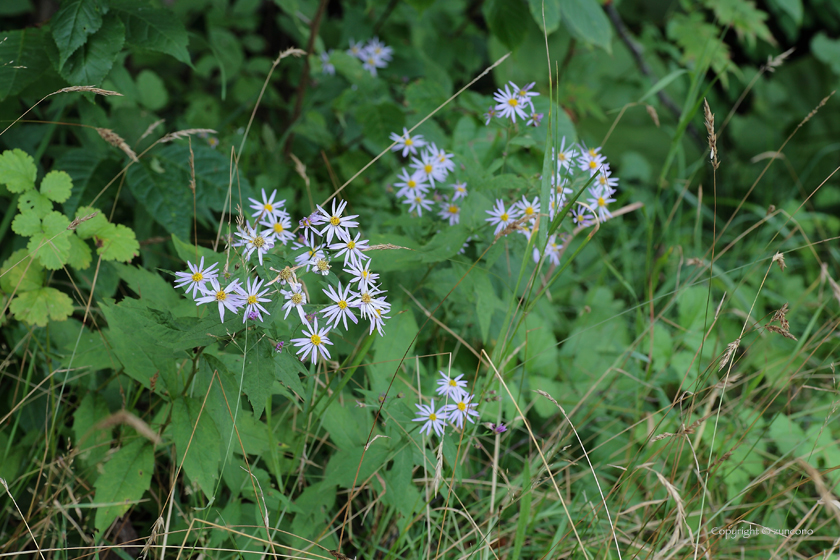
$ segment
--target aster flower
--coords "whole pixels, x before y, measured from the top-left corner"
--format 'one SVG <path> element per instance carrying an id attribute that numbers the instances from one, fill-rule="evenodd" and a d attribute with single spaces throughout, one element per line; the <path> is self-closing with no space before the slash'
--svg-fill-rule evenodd
<path id="1" fill-rule="evenodd" d="M 351 263 L 349 268 L 342 269 L 353 276 L 352 282 L 358 282 L 359 291 L 364 291 L 370 288 L 379 277 L 379 273 L 374 273 L 369 270 L 370 260 L 365 262 L 364 266 L 359 262 L 355 264 Z"/>
<path id="2" fill-rule="evenodd" d="M 618 177 L 612 177 L 609 165 L 605 164 L 602 169 L 598 173 L 595 182 L 595 186 L 603 189 L 607 189 L 611 192 L 608 194 L 614 194 L 619 182 Z"/>
<path id="3" fill-rule="evenodd" d="M 571 144 L 567 149 L 565 146 L 565 135 L 561 141 L 561 145 L 557 153 L 558 172 L 564 169 L 571 172 L 571 166 L 574 160 L 577 156 L 577 152 Z"/>
<path id="4" fill-rule="evenodd" d="M 424 197 L 424 196 L 419 194 L 411 198 L 408 198 L 402 202 L 405 204 L 410 204 L 409 211 L 417 211 L 418 216 L 422 217 L 422 210 L 430 210 L 433 204 L 433 201 Z"/>
<path id="5" fill-rule="evenodd" d="M 487 126 L 493 118 L 497 116 L 497 112 L 495 108 L 491 106 L 486 113 L 482 114 L 485 121 L 485 125 Z"/>
<path id="6" fill-rule="evenodd" d="M 441 209 L 438 214 L 438 216 L 445 220 L 448 220 L 450 226 L 453 226 L 459 223 L 460 217 L 460 207 L 452 201 L 444 201 L 441 205 Z"/>
<path id="7" fill-rule="evenodd" d="M 327 244 L 331 243 L 334 236 L 346 240 L 350 238 L 348 228 L 358 227 L 358 222 L 351 220 L 358 215 L 341 216 L 347 204 L 347 201 L 341 201 L 336 209 L 336 200 L 333 198 L 332 209 L 329 213 L 319 205 L 317 207 L 326 224 L 323 230 L 320 231 L 321 235 L 326 235 Z"/>
<path id="8" fill-rule="evenodd" d="M 321 310 L 328 322 L 332 322 L 331 328 L 336 328 L 343 320 L 345 331 L 348 327 L 347 322 L 348 317 L 355 324 L 359 323 L 351 308 L 356 307 L 355 298 L 358 294 L 352 292 L 349 285 L 345 286 L 343 290 L 340 281 L 336 290 L 332 285 L 322 290 L 333 303 Z"/>
<path id="9" fill-rule="evenodd" d="M 509 211 L 505 209 L 504 203 L 501 199 L 497 199 L 494 208 L 491 210 L 486 211 L 491 217 L 484 220 L 495 226 L 494 235 L 497 235 L 507 227 L 519 217 L 519 211 L 515 204 Z"/>
<path id="10" fill-rule="evenodd" d="M 433 157 L 437 159 L 437 165 L 442 168 L 448 173 L 454 171 L 455 167 L 455 163 L 452 160 L 455 154 L 448 153 L 443 149 L 438 149 L 434 143 L 431 143 L 429 147 L 429 154 Z"/>
<path id="11" fill-rule="evenodd" d="M 328 329 L 318 329 L 318 321 L 316 316 L 312 325 L 304 325 L 304 333 L 307 337 L 292 339 L 291 341 L 295 347 L 299 348 L 296 353 L 300 355 L 301 361 L 306 360 L 307 356 L 311 356 L 312 363 L 316 362 L 319 354 L 325 359 L 330 359 L 331 357 L 325 345 L 332 345 L 332 343 L 328 338 Z"/>
<path id="12" fill-rule="evenodd" d="M 305 267 L 307 272 L 312 270 L 314 263 L 325 257 L 323 246 L 314 246 L 302 245 L 298 243 L 294 243 L 293 248 L 306 248 L 305 252 L 301 253 L 295 257 L 295 264 L 299 267 Z"/>
<path id="13" fill-rule="evenodd" d="M 315 246 L 316 244 L 316 236 L 321 236 L 321 232 L 317 228 L 317 226 L 322 225 L 325 221 L 323 216 L 317 211 L 299 220 L 299 226 L 303 240 L 300 245 Z M 295 249 L 300 247 L 293 246 Z"/>
<path id="14" fill-rule="evenodd" d="M 531 112 L 533 113 L 528 117 L 526 125 L 528 126 L 539 127 L 539 126 L 544 115 L 545 114 L 541 113 Z"/>
<path id="15" fill-rule="evenodd" d="M 318 255 L 316 254 L 311 260 L 309 264 L 310 270 L 314 272 L 323 276 L 328 275 L 331 267 L 329 263 L 329 259 L 323 254 Z"/>
<path id="16" fill-rule="evenodd" d="M 243 317 L 243 323 L 249 318 L 263 322 L 262 313 L 269 315 L 269 312 L 260 304 L 272 301 L 264 296 L 270 291 L 270 287 L 260 291 L 263 284 L 263 280 L 257 279 L 252 282 L 252 278 L 248 278 L 244 290 L 240 285 L 239 290 L 239 294 L 242 298 L 242 302 L 245 306 Z"/>
<path id="17" fill-rule="evenodd" d="M 362 316 L 368 318 L 374 315 L 379 316 L 383 312 L 387 312 L 390 308 L 390 304 L 388 304 L 384 297 L 376 297 L 384 292 L 374 285 L 365 288 L 361 288 L 357 298 L 354 301 L 354 307 L 358 307 Z"/>
<path id="18" fill-rule="evenodd" d="M 387 46 L 376 37 L 370 39 L 365 48 L 376 56 L 381 58 L 383 61 L 387 62 L 391 60 L 393 52 L 392 48 Z"/>
<path id="19" fill-rule="evenodd" d="M 557 241 L 557 234 L 554 234 L 549 237 L 545 250 L 545 254 L 553 266 L 559 266 L 559 260 L 561 251 L 563 247 L 563 243 Z M 536 246 L 533 250 L 533 258 L 535 263 L 538 263 L 540 259 L 540 251 Z"/>
<path id="20" fill-rule="evenodd" d="M 301 319 L 301 321 L 306 322 L 305 313 L 303 307 L 307 302 L 306 295 L 302 290 L 302 284 L 289 282 L 289 290 L 281 290 L 281 293 L 287 300 L 281 308 L 285 311 L 284 320 L 287 318 L 289 313 L 292 308 L 296 309 Z"/>
<path id="21" fill-rule="evenodd" d="M 416 422 L 425 422 L 420 431 L 422 435 L 425 431 L 429 436 L 433 430 L 439 437 L 443 436 L 447 417 L 445 407 L 435 410 L 433 398 L 429 405 L 416 404 L 418 411 L 418 417 L 412 420 Z"/>
<path id="22" fill-rule="evenodd" d="M 206 282 L 216 279 L 218 272 L 216 269 L 219 263 L 215 263 L 205 268 L 204 265 L 204 257 L 202 256 L 200 262 L 197 266 L 187 261 L 189 272 L 175 272 L 177 280 L 174 287 L 178 288 L 185 287 L 185 293 L 191 293 L 194 300 L 199 293 L 203 293 Z"/>
<path id="23" fill-rule="evenodd" d="M 587 227 L 593 224 L 595 219 L 588 209 L 582 206 L 578 206 L 578 207 L 572 210 L 571 215 L 573 223 L 576 227 Z"/>
<path id="24" fill-rule="evenodd" d="M 379 56 L 374 54 L 369 48 L 365 48 L 363 56 L 361 59 L 363 62 L 363 68 L 373 76 L 377 76 L 379 68 L 384 68 L 387 66 L 387 62 Z"/>
<path id="25" fill-rule="evenodd" d="M 535 220 L 540 210 L 540 204 L 539 197 L 535 197 L 533 201 L 529 202 L 525 196 L 523 195 L 522 199 L 514 204 L 518 209 L 522 216 L 528 217 L 530 221 Z"/>
<path id="26" fill-rule="evenodd" d="M 211 288 L 203 290 L 203 296 L 195 300 L 197 305 L 205 303 L 210 303 L 217 302 L 221 321 L 224 322 L 225 308 L 236 314 L 243 303 L 241 296 L 237 293 L 240 288 L 240 284 L 239 280 L 234 280 L 224 288 L 221 287 L 217 279 L 210 280 Z"/>
<path id="27" fill-rule="evenodd" d="M 430 183 L 434 187 L 436 181 L 444 181 L 449 172 L 439 164 L 438 158 L 426 150 L 424 150 L 421 155 L 420 159 L 413 157 L 410 166 L 418 171 L 419 176 Z"/>
<path id="28" fill-rule="evenodd" d="M 509 83 L 514 93 L 522 106 L 530 106 L 531 110 L 534 110 L 531 98 L 540 95 L 539 93 L 530 91 L 535 85 L 535 81 L 524 87 L 520 88 L 513 82 L 511 80 Z"/>
<path id="29" fill-rule="evenodd" d="M 406 158 L 409 153 L 416 154 L 418 149 L 426 145 L 426 141 L 424 140 L 422 135 L 417 135 L 411 136 L 406 128 L 404 126 L 402 135 L 398 135 L 397 133 L 391 133 L 389 137 L 392 141 L 397 143 L 391 147 L 392 152 L 402 150 L 402 156 Z"/>
<path id="30" fill-rule="evenodd" d="M 464 391 L 455 402 L 446 406 L 445 410 L 448 418 L 456 428 L 463 429 L 466 420 L 474 424 L 473 416 L 478 418 L 479 414 L 476 410 L 477 404 L 471 402 L 474 397 Z"/>
<path id="31" fill-rule="evenodd" d="M 293 240 L 294 236 L 291 231 L 291 220 L 288 213 L 284 212 L 280 214 L 271 213 L 266 215 L 264 220 L 259 223 L 266 228 L 260 234 L 267 239 L 287 245 L 289 241 Z"/>
<path id="32" fill-rule="evenodd" d="M 370 258 L 361 252 L 369 248 L 369 242 L 366 240 L 360 240 L 361 233 L 359 231 L 354 239 L 342 240 L 335 244 L 329 245 L 329 249 L 333 251 L 339 251 L 335 256 L 336 258 L 344 255 L 344 264 L 351 263 L 349 264 L 359 263 Z"/>
<path id="33" fill-rule="evenodd" d="M 462 379 L 464 374 L 458 375 L 457 377 L 453 378 L 442 371 L 438 371 L 441 377 L 437 382 L 438 387 L 436 391 L 437 394 L 449 399 L 455 400 L 460 398 L 461 394 L 467 392 L 467 381 Z"/>
<path id="34" fill-rule="evenodd" d="M 578 166 L 581 171 L 588 171 L 591 176 L 597 173 L 606 163 L 606 159 L 600 152 L 601 147 L 586 149 L 583 145 L 581 148 L 581 154 L 578 158 Z"/>
<path id="35" fill-rule="evenodd" d="M 245 246 L 245 251 L 244 255 L 247 261 L 256 250 L 260 265 L 263 265 L 263 255 L 267 253 L 274 245 L 273 239 L 264 236 L 255 229 L 246 223 L 244 228 L 237 231 L 236 236 L 241 237 L 240 241 L 233 243 L 233 247 Z"/>
<path id="36" fill-rule="evenodd" d="M 468 195 L 466 182 L 457 182 L 451 185 L 454 191 L 452 198 L 453 201 L 464 198 Z"/>
<path id="37" fill-rule="evenodd" d="M 265 189 L 261 189 L 262 198 L 262 202 L 252 198 L 247 199 L 251 202 L 250 207 L 254 210 L 253 217 L 257 219 L 261 219 L 267 214 L 278 212 L 285 204 L 285 200 L 280 200 L 275 202 L 276 190 L 273 190 L 270 197 L 266 197 Z"/>
<path id="38" fill-rule="evenodd" d="M 371 334 L 375 328 L 380 336 L 384 336 L 383 326 L 384 328 L 384 319 L 389 319 L 390 317 L 385 315 L 390 309 L 390 304 L 387 304 L 387 309 L 378 307 L 374 309 L 374 313 L 369 314 L 367 318 L 370 320 L 370 327 L 369 334 Z"/>
<path id="39" fill-rule="evenodd" d="M 335 75 L 335 69 L 334 65 L 330 61 L 330 57 L 333 51 L 331 49 L 330 51 L 323 53 L 319 55 L 322 65 L 322 73 L 329 75 Z"/>
<path id="40" fill-rule="evenodd" d="M 494 95 L 494 99 L 497 103 L 494 107 L 500 117 L 505 118 L 511 118 L 514 123 L 517 116 L 523 120 L 527 120 L 527 116 L 524 110 L 523 105 L 516 93 L 512 93 L 506 84 L 504 90 L 499 89 Z"/>
<path id="41" fill-rule="evenodd" d="M 608 204 L 616 201 L 612 196 L 612 190 L 608 187 L 590 187 L 589 191 L 591 196 L 587 201 L 590 206 L 597 211 L 600 222 L 601 221 L 605 221 L 613 216 L 612 215 L 607 208 Z"/>
<path id="42" fill-rule="evenodd" d="M 395 195 L 399 198 L 412 198 L 425 195 L 430 186 L 425 182 L 425 176 L 417 170 L 409 175 L 408 170 L 403 168 L 397 178 L 401 180 L 394 185 L 400 188 Z"/>
<path id="43" fill-rule="evenodd" d="M 365 47 L 361 42 L 356 42 L 350 37 L 349 42 L 350 46 L 346 53 L 357 58 L 362 59 L 364 55 Z"/>

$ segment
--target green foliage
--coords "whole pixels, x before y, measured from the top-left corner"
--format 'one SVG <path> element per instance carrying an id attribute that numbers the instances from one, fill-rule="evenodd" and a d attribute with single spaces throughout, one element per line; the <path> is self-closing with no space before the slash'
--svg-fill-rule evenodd
<path id="1" fill-rule="evenodd" d="M 154 449 L 148 442 L 142 439 L 137 439 L 119 448 L 104 466 L 104 470 L 95 483 L 95 490 L 94 500 L 97 505 L 94 527 L 101 532 L 105 531 L 116 518 L 128 511 L 130 504 L 140 499 L 149 487 L 154 467 Z"/>
<path id="2" fill-rule="evenodd" d="M 29 155 L 19 149 L 15 149 L 4 151 L 0 156 L 0 184 L 5 184 L 10 192 L 15 193 L 21 193 L 34 188 L 37 170 L 33 160 Z"/>
<path id="3" fill-rule="evenodd" d="M 71 56 L 88 41 L 89 36 L 99 31 L 103 24 L 103 13 L 107 13 L 107 6 L 103 6 L 98 0 L 68 0 L 63 3 L 52 19 L 52 35 L 60 54 L 58 67 L 62 68 Z"/>

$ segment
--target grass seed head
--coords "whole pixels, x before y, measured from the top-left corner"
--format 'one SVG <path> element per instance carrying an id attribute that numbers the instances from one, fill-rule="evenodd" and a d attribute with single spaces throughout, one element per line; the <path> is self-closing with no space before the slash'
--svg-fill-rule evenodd
<path id="1" fill-rule="evenodd" d="M 714 115 L 711 111 L 706 99 L 704 99 L 704 122 L 708 136 L 708 142 L 710 150 L 710 157 L 712 165 L 715 170 L 719 168 L 718 153 L 716 146 L 716 134 L 714 128 Z"/>

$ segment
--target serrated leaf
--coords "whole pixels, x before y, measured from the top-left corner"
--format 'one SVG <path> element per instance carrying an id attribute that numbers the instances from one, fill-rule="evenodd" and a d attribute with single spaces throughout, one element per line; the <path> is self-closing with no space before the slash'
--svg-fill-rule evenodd
<path id="1" fill-rule="evenodd" d="M 114 520 L 128 511 L 130 505 L 124 502 L 134 502 L 140 499 L 149 487 L 154 465 L 154 452 L 150 443 L 143 439 L 137 439 L 119 449 L 104 466 L 104 471 L 97 480 L 95 484 L 96 491 L 94 499 L 95 504 L 118 504 L 97 507 L 95 519 L 95 527 L 100 534 L 110 527 Z"/>
<path id="2" fill-rule="evenodd" d="M 115 16 L 110 15 L 105 17 L 102 27 L 88 38 L 87 42 L 75 51 L 60 68 L 59 74 L 73 85 L 100 85 L 111 69 L 115 59 L 122 49 L 125 39 L 125 29 L 121 21 Z"/>
<path id="3" fill-rule="evenodd" d="M 66 264 L 69 256 L 70 248 L 69 236 L 72 232 L 66 228 L 70 222 L 63 214 L 53 211 L 46 215 L 41 222 L 41 231 L 32 236 L 27 246 L 30 253 L 35 254 L 46 269 L 57 270 Z"/>
<path id="4" fill-rule="evenodd" d="M 212 496 L 219 476 L 219 465 L 222 460 L 219 443 L 221 436 L 208 410 L 201 411 L 201 401 L 185 397 L 176 400 L 173 404 L 172 417 L 172 436 L 176 446 L 178 465 L 183 461 L 183 467 L 187 475 L 198 484 L 208 499 Z"/>
<path id="5" fill-rule="evenodd" d="M 69 296 L 53 288 L 45 287 L 19 293 L 12 302 L 9 308 L 17 320 L 41 327 L 46 326 L 49 320 L 60 321 L 66 320 L 73 313 L 73 302 Z"/>
<path id="6" fill-rule="evenodd" d="M 67 237 L 70 243 L 70 250 L 67 259 L 67 265 L 68 265 L 78 270 L 84 270 L 88 268 L 92 261 L 92 253 L 88 244 L 77 236 L 72 234 Z"/>
<path id="7" fill-rule="evenodd" d="M 40 231 L 41 225 L 41 221 L 35 212 L 26 212 L 24 213 L 19 213 L 13 221 L 11 227 L 14 232 L 24 237 L 30 237 Z"/>
<path id="8" fill-rule="evenodd" d="M 274 379 L 273 348 L 265 341 L 261 341 L 247 349 L 245 356 L 245 377 L 243 383 L 243 391 L 248 397 L 254 411 L 255 418 L 259 419 L 264 411 L 267 397 L 270 395 Z"/>
<path id="9" fill-rule="evenodd" d="M 45 277 L 44 267 L 37 260 L 33 261 L 31 256 L 26 249 L 19 249 L 11 254 L 9 258 L 3 263 L 2 269 L 0 269 L 0 289 L 9 294 L 16 290 L 21 292 L 38 289 L 43 286 Z"/>
<path id="10" fill-rule="evenodd" d="M 102 397 L 95 393 L 89 392 L 83 398 L 73 416 L 73 425 L 74 445 L 79 452 L 80 459 L 89 465 L 95 464 L 104 458 L 108 450 L 107 442 L 110 437 L 109 430 L 92 430 L 93 426 L 108 416 L 109 410 L 107 403 Z M 101 339 L 97 338 L 97 343 L 101 346 Z"/>
<path id="11" fill-rule="evenodd" d="M 53 37 L 60 54 L 59 63 L 59 69 L 61 69 L 69 57 L 88 40 L 88 36 L 96 32 L 101 28 L 103 21 L 103 9 L 97 0 L 67 0 L 61 4 L 60 8 L 51 19 L 51 25 Z"/>
<path id="12" fill-rule="evenodd" d="M 189 40 L 186 30 L 180 20 L 167 10 L 153 8 L 142 2 L 135 0 L 115 0 L 111 2 L 111 9 L 119 15 L 126 28 L 126 42 L 130 45 L 167 54 L 186 64 L 191 65 L 190 58 L 187 48 Z"/>
<path id="13" fill-rule="evenodd" d="M 40 219 L 47 215 L 53 208 L 52 202 L 47 198 L 35 190 L 28 190 L 22 194 L 18 200 L 18 208 L 21 213 L 32 213 Z"/>
<path id="14" fill-rule="evenodd" d="M 483 4 L 483 13 L 488 26 L 493 34 L 511 50 L 515 49 L 524 39 L 526 35 L 528 22 L 528 15 L 521 3 L 508 0 L 491 0 Z"/>
<path id="15" fill-rule="evenodd" d="M 75 230 L 77 235 L 82 239 L 88 239 L 96 235 L 100 235 L 108 229 L 110 225 L 102 212 L 95 208 L 91 207 L 82 207 L 77 210 L 75 218 L 79 218 L 96 213 L 94 217 L 79 224 Z"/>
<path id="16" fill-rule="evenodd" d="M 45 53 L 45 41 L 49 40 L 43 30 L 35 28 L 30 28 L 17 31 L 3 31 L 4 40 L 0 44 L 0 69 L 0 101 L 10 96 L 16 95 L 38 79 L 50 66 L 49 60 Z"/>
<path id="17" fill-rule="evenodd" d="M 595 45 L 611 53 L 611 45 L 612 27 L 603 10 L 597 0 L 560 0 L 560 10 L 562 21 L 571 34 L 578 39 Z"/>
<path id="18" fill-rule="evenodd" d="M 55 202 L 62 203 L 69 198 L 73 188 L 71 176 L 63 171 L 51 171 L 41 180 L 40 190 L 41 194 Z"/>
<path id="19" fill-rule="evenodd" d="M 528 0 L 529 7 L 531 14 L 538 26 L 548 34 L 552 33 L 558 29 L 561 22 L 560 5 L 560 0 Z"/>
<path id="20" fill-rule="evenodd" d="M 7 150 L 0 154 L 0 184 L 5 184 L 10 192 L 15 193 L 22 193 L 34 188 L 37 171 L 33 158 L 22 150 L 16 148 L 12 150 Z"/>
<path id="21" fill-rule="evenodd" d="M 95 238 L 95 243 L 97 247 L 97 253 L 101 256 L 103 261 L 113 260 L 128 263 L 139 253 L 139 244 L 136 239 L 134 231 L 127 227 L 121 224 L 110 224 L 108 228 L 102 230 Z"/>

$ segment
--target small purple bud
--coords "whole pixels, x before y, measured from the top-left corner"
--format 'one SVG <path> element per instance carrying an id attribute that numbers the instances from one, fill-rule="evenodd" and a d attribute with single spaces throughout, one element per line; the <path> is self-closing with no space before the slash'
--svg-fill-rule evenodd
<path id="1" fill-rule="evenodd" d="M 284 341 L 280 341 L 276 344 L 275 349 L 277 352 L 281 352 L 285 344 Z"/>
<path id="2" fill-rule="evenodd" d="M 305 318 L 308 323 L 312 323 L 314 320 L 316 316 L 316 313 L 312 312 L 314 313 L 307 313 L 305 316 Z"/>
<path id="3" fill-rule="evenodd" d="M 500 424 L 496 426 L 495 425 L 494 432 L 499 434 L 503 433 L 507 431 L 507 427 L 503 424 Z"/>
<path id="4" fill-rule="evenodd" d="M 256 320 L 259 316 L 257 312 L 253 311 L 249 313 L 248 318 L 251 320 Z"/>

